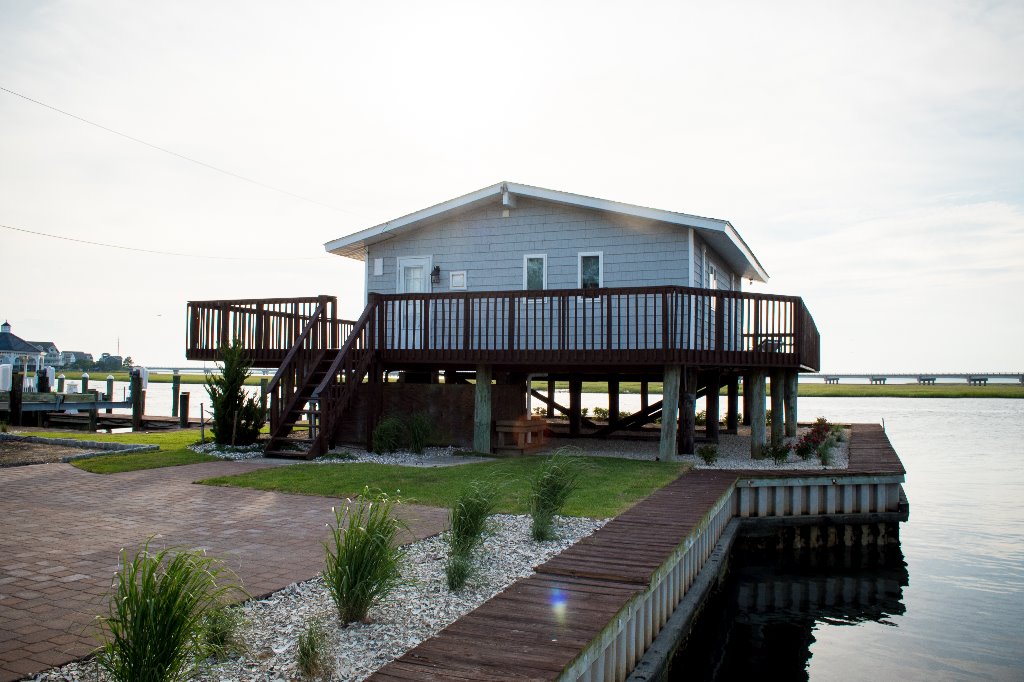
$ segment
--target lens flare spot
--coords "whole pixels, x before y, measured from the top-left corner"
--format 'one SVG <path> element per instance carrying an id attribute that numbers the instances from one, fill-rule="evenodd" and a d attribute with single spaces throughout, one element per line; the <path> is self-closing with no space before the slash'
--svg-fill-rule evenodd
<path id="1" fill-rule="evenodd" d="M 567 597 L 560 589 L 553 589 L 549 600 L 554 615 L 559 624 L 565 624 L 567 613 Z"/>

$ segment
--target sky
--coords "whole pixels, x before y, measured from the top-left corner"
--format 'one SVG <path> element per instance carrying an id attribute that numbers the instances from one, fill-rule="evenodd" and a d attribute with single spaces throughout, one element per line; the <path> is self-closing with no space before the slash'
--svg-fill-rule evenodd
<path id="1" fill-rule="evenodd" d="M 1019 2 L 517 2 L 198 2 L 1 0 L 0 5 L 0 273 L 0 313 L 24 339 L 54 341 L 60 349 L 129 355 L 142 366 L 183 366 L 187 300 L 336 295 L 342 316 L 356 318 L 363 304 L 363 263 L 325 254 L 324 242 L 503 180 L 730 220 L 772 277 L 752 290 L 803 296 L 821 332 L 823 372 L 913 372 L 1024 371 L 1024 6 Z M 148 253 L 39 236 L 18 229 L 160 253 Z"/>

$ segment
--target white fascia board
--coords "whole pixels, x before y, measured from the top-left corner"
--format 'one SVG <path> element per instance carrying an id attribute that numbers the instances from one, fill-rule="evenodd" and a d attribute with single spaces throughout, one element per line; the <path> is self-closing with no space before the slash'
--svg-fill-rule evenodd
<path id="1" fill-rule="evenodd" d="M 325 250 L 330 253 L 363 260 L 366 256 L 366 246 L 386 239 L 390 234 L 447 212 L 461 208 L 493 196 L 500 195 L 503 183 L 498 183 L 477 191 L 421 210 L 407 215 L 325 243 Z"/>

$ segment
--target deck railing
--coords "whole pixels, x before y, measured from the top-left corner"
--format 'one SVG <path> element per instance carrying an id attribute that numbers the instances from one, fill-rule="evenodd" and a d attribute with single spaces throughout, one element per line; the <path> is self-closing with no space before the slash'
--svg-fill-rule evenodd
<path id="1" fill-rule="evenodd" d="M 295 343 L 311 319 L 318 317 L 317 339 L 328 348 L 338 348 L 351 333 L 353 321 L 337 319 L 337 298 L 330 296 L 315 297 L 200 301 L 188 302 L 188 322 L 186 344 L 186 357 L 191 360 L 220 360 L 218 348 L 237 339 L 249 350 L 252 361 L 258 366 L 277 366 Z"/>
<path id="2" fill-rule="evenodd" d="M 379 348 L 386 362 L 407 363 L 426 362 L 588 365 L 594 363 L 634 365 L 672 363 L 729 366 L 801 367 L 814 370 L 818 365 L 819 334 L 809 313 L 798 297 L 667 286 L 638 288 L 385 295 L 380 297 Z"/>
<path id="3" fill-rule="evenodd" d="M 371 346 L 384 364 L 428 364 L 587 365 L 594 364 L 651 365 L 672 363 L 732 367 L 785 367 L 815 370 L 819 367 L 819 333 L 809 312 L 799 297 L 669 286 L 657 287 L 380 295 L 370 295 L 375 311 L 360 334 L 373 334 Z M 335 300 L 329 296 L 312 298 L 193 302 L 189 304 L 188 359 L 217 359 L 216 348 L 236 336 L 251 350 L 254 363 L 280 363 L 321 302 L 327 307 L 320 336 L 324 349 L 339 349 L 350 336 L 354 323 L 335 319 Z"/>

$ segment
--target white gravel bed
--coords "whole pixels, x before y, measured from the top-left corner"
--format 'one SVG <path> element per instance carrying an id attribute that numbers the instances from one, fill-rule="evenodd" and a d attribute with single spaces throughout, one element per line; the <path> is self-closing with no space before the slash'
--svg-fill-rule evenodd
<path id="1" fill-rule="evenodd" d="M 188 446 L 189 449 L 200 454 L 205 454 L 228 460 L 245 460 L 263 458 L 265 443 L 257 443 L 246 446 L 239 446 L 219 445 L 213 442 L 201 444 L 195 444 Z"/>
<path id="2" fill-rule="evenodd" d="M 301 679 L 296 664 L 297 637 L 310 620 L 319 620 L 329 631 L 327 650 L 336 667 L 331 680 L 361 680 L 497 594 L 517 579 L 531 575 L 534 568 L 602 526 L 606 521 L 568 517 L 559 518 L 557 541 L 537 543 L 529 537 L 529 516 L 497 515 L 494 519 L 494 532 L 477 552 L 479 570 L 472 576 L 464 589 L 454 594 L 448 590 L 443 572 L 448 550 L 442 534 L 409 545 L 403 572 L 404 583 L 368 613 L 367 622 L 341 626 L 332 600 L 321 577 L 291 585 L 263 599 L 248 601 L 240 607 L 247 621 L 241 634 L 248 651 L 223 663 L 205 666 L 195 678 L 204 682 L 233 682 L 245 680 L 283 681 Z M 41 682 L 103 680 L 93 660 L 49 670 L 32 679 Z"/>
<path id="3" fill-rule="evenodd" d="M 692 463 L 695 469 L 811 470 L 834 470 L 847 469 L 849 462 L 849 444 L 850 429 L 843 429 L 843 441 L 836 444 L 831 452 L 832 460 L 828 467 L 823 466 L 817 456 L 802 461 L 791 449 L 787 462 L 778 465 L 770 458 L 755 460 L 750 458 L 750 435 L 719 435 L 718 458 L 714 464 L 708 465 L 696 455 L 681 456 L 679 460 Z M 784 442 L 792 448 L 809 428 L 799 428 L 797 437 L 786 438 Z"/>
<path id="4" fill-rule="evenodd" d="M 426 447 L 422 453 L 402 451 L 378 454 L 355 447 L 338 447 L 312 462 L 325 464 L 366 462 L 370 463 L 420 467 L 448 466 L 478 462 L 492 461 L 494 458 L 460 454 L 465 450 L 454 446 L 446 447 Z"/>

